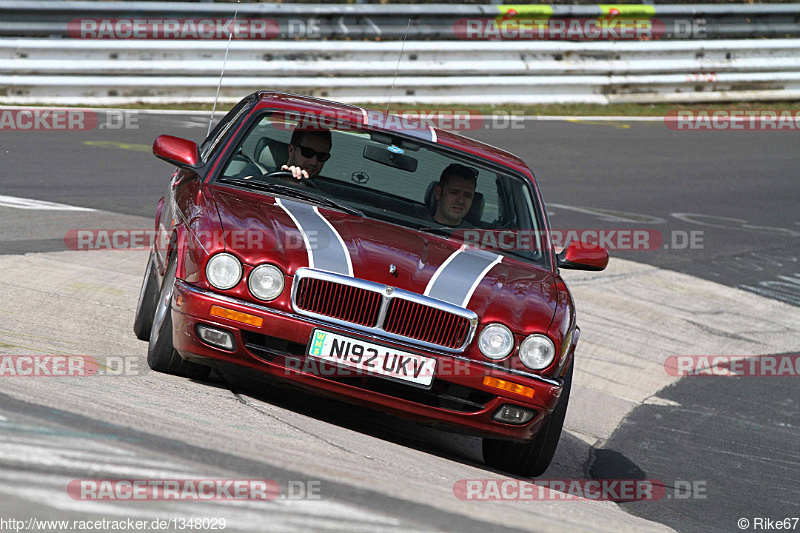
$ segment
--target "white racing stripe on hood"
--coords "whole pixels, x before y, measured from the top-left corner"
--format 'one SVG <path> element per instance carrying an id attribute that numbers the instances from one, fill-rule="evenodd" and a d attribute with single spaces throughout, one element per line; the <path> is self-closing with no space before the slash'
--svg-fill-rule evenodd
<path id="1" fill-rule="evenodd" d="M 487 274 L 494 266 L 502 261 L 502 256 L 482 250 L 467 250 L 466 245 L 462 245 L 459 249 L 449 256 L 436 271 L 429 282 L 423 294 L 458 306 L 465 307 L 479 284 Z"/>
<path id="2" fill-rule="evenodd" d="M 334 235 L 342 249 L 347 266 L 347 272 L 344 273 L 353 278 L 353 269 L 351 257 L 348 250 L 346 245 L 343 240 L 341 236 L 330 223 L 327 219 L 325 219 L 319 211 L 318 207 L 314 205 L 313 210 L 319 217 L 328 227 L 331 233 Z"/>
<path id="3" fill-rule="evenodd" d="M 502 256 L 497 255 L 494 260 L 488 265 L 484 269 L 478 276 L 475 280 L 461 303 L 461 307 L 466 307 L 474 292 L 480 283 L 486 275 L 495 265 L 499 264 L 502 260 Z"/>
<path id="4" fill-rule="evenodd" d="M 318 207 L 291 200 L 276 198 L 276 204 L 282 208 L 292 220 L 301 234 L 307 251 L 309 267 L 353 277 L 352 261 L 348 250 L 341 236 L 333 227 L 319 212 Z M 314 244 L 310 244 L 313 238 Z"/>

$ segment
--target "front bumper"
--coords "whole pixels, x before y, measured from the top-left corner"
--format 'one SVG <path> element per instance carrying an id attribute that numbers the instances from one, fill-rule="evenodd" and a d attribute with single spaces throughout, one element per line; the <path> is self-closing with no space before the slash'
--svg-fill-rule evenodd
<path id="1" fill-rule="evenodd" d="M 239 365 L 264 373 L 282 382 L 318 394 L 334 397 L 344 401 L 374 408 L 423 423 L 444 426 L 448 429 L 481 436 L 529 442 L 558 401 L 562 387 L 559 381 L 525 376 L 462 356 L 428 350 L 376 337 L 357 330 L 221 295 L 178 280 L 175 285 L 173 300 L 173 345 L 182 357 L 212 366 Z M 314 328 L 319 328 L 371 342 L 375 342 L 437 359 L 437 374 L 429 390 L 373 376 L 344 371 L 305 356 L 307 344 Z M 199 323 L 230 331 L 236 344 L 233 350 L 224 350 L 207 344 L 198 337 L 195 328 Z M 535 411 L 535 417 L 525 424 L 517 425 L 496 421 L 491 418 L 503 405 L 512 405 Z M 483 378 L 489 375 L 532 388 L 534 392 L 532 398 L 483 385 Z M 264 323 L 258 327 L 211 315 L 210 310 L 213 305 L 262 318 Z"/>

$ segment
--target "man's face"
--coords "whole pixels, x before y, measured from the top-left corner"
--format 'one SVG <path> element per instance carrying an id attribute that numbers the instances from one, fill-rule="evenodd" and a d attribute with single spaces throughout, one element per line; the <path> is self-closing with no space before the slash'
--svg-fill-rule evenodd
<path id="1" fill-rule="evenodd" d="M 438 203 L 436 213 L 433 217 L 437 222 L 448 225 L 459 225 L 470 209 L 473 200 L 475 188 L 474 181 L 457 175 L 452 175 L 443 187 L 437 185 L 434 190 L 434 195 Z"/>
<path id="2" fill-rule="evenodd" d="M 288 166 L 297 166 L 308 172 L 309 178 L 314 178 L 319 175 L 325 163 L 319 161 L 318 156 L 314 153 L 321 153 L 328 154 L 332 146 L 324 136 L 309 134 L 305 134 L 299 142 L 299 146 L 289 145 L 288 150 L 289 157 Z M 312 150 L 311 157 L 307 157 L 303 155 L 303 148 L 308 153 Z"/>

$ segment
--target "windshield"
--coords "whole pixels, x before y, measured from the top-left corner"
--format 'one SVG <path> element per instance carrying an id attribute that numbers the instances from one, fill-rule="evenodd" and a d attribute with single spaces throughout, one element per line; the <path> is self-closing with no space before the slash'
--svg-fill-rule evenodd
<path id="1" fill-rule="evenodd" d="M 287 195 L 313 202 L 321 196 L 330 200 L 327 205 L 361 215 L 463 241 L 468 244 L 548 266 L 543 251 L 542 214 L 528 183 L 510 171 L 483 160 L 405 135 L 364 129 L 359 126 L 345 125 L 328 129 L 322 134 L 290 119 L 285 111 L 267 111 L 258 118 L 239 142 L 217 180 L 227 185 L 246 186 L 277 196 Z M 310 180 L 297 180 L 286 174 L 275 174 L 283 165 L 308 163 Z M 308 192 L 299 194 L 287 193 L 286 184 Z M 296 128 L 304 133 L 291 142 Z M 264 184 L 279 184 L 284 186 L 272 187 Z"/>

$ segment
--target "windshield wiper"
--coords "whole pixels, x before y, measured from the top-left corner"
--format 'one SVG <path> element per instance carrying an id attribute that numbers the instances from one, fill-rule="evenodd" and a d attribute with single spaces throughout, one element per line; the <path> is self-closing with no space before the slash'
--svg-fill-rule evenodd
<path id="1" fill-rule="evenodd" d="M 326 206 L 341 210 L 349 214 L 361 217 L 365 216 L 361 210 L 331 199 L 319 194 L 307 191 L 286 185 L 278 184 L 265 184 L 269 187 L 267 190 L 276 192 L 299 199 L 303 199 L 316 202 Z"/>
<path id="2" fill-rule="evenodd" d="M 414 228 L 424 232 L 433 234 L 438 236 L 442 236 L 450 238 L 453 234 L 459 228 L 447 228 L 443 226 L 423 226 Z"/>
<path id="3" fill-rule="evenodd" d="M 222 177 L 216 181 L 223 183 L 228 183 L 260 190 L 267 192 L 277 193 L 282 195 L 314 202 L 327 207 L 331 207 L 345 212 L 349 214 L 361 217 L 365 216 L 362 211 L 350 206 L 326 197 L 322 195 L 299 189 L 288 185 L 236 178 Z"/>

